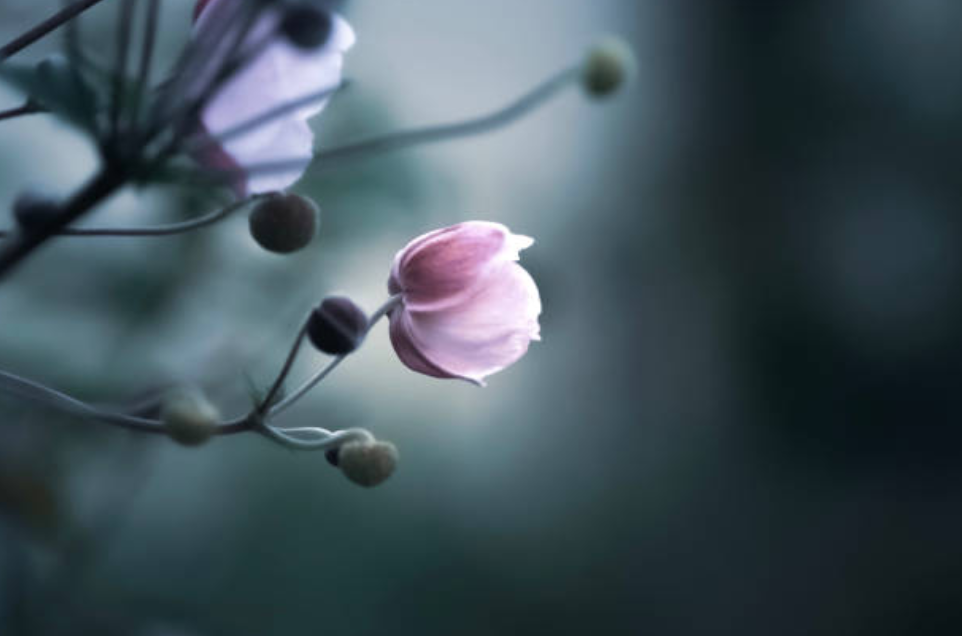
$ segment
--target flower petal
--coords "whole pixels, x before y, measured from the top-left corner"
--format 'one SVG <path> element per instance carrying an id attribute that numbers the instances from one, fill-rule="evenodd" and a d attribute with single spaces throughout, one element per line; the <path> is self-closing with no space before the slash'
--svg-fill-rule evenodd
<path id="1" fill-rule="evenodd" d="M 322 91 L 335 89 L 340 83 L 344 52 L 352 46 L 355 40 L 353 30 L 340 16 L 332 15 L 332 33 L 325 45 L 313 50 L 306 50 L 296 47 L 281 36 L 275 37 L 266 48 L 223 86 L 204 108 L 201 119 L 205 132 L 214 137 L 238 125 L 267 113 L 283 105 Z M 250 177 L 240 194 L 256 193 L 285 188 L 297 181 L 310 161 L 313 151 L 313 134 L 306 121 L 323 109 L 328 100 L 320 99 L 315 102 L 272 120 L 254 129 L 221 142 L 222 150 L 242 168 L 272 161 L 292 161 L 295 165 L 289 170 Z M 248 47 L 259 41 L 276 26 L 279 16 L 277 11 L 265 10 L 248 36 Z M 206 28 L 205 11 L 198 22 L 195 37 Z"/>
<path id="2" fill-rule="evenodd" d="M 529 237 L 512 234 L 504 225 L 489 222 L 471 221 L 426 234 L 414 240 L 398 253 L 395 258 L 388 289 L 393 293 L 404 292 L 407 309 L 415 311 L 437 310 L 460 303 L 474 292 L 473 287 L 485 280 L 487 270 L 499 268 L 503 263 L 518 260 L 520 251 L 534 243 Z"/>
<path id="3" fill-rule="evenodd" d="M 511 261 L 503 261 L 484 277 L 483 283 L 475 286 L 473 295 L 462 297 L 462 302 L 442 310 L 424 311 L 413 310 L 405 304 L 397 318 L 392 316 L 392 343 L 395 339 L 394 331 L 404 338 L 405 350 L 397 352 L 406 365 L 417 371 L 438 377 L 457 377 L 483 385 L 484 378 L 514 363 L 526 352 L 530 341 L 539 339 L 540 328 L 538 322 L 541 306 L 538 290 L 531 276 L 519 265 Z"/>
<path id="4" fill-rule="evenodd" d="M 455 377 L 436 366 L 421 353 L 412 336 L 409 314 L 398 308 L 390 314 L 390 322 L 389 333 L 392 344 L 398 356 L 405 365 L 416 372 L 439 378 L 451 378 Z"/>

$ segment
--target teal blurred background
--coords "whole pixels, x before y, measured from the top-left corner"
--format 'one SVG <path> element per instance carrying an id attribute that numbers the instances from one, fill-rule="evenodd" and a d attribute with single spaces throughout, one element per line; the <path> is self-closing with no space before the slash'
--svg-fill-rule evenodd
<path id="1" fill-rule="evenodd" d="M 325 294 L 343 291 L 370 311 L 383 301 L 390 260 L 411 236 L 465 219 L 493 219 L 538 240 L 522 257 L 544 296 L 543 341 L 483 389 L 412 374 L 395 358 L 383 327 L 333 376 L 284 417 L 284 425 L 364 426 L 399 445 L 402 460 L 396 476 L 374 491 L 352 486 L 318 454 L 294 454 L 253 436 L 225 437 L 197 450 L 73 419 L 0 397 L 0 634 L 258 635 L 263 634 L 957 634 L 962 628 L 962 294 L 960 142 L 962 138 L 962 5 L 953 0 L 581 2 L 575 0 L 355 2 L 344 8 L 359 37 L 345 67 L 354 84 L 314 122 L 320 145 L 488 112 L 578 59 L 599 34 L 618 33 L 631 43 L 639 61 L 635 81 L 611 101 L 595 102 L 573 90 L 511 128 L 475 138 L 347 163 L 298 183 L 322 208 L 321 234 L 308 250 L 286 258 L 265 253 L 249 238 L 244 215 L 184 237 L 163 239 L 62 239 L 46 247 L 0 286 L 0 366 L 94 401 L 127 400 L 146 388 L 184 380 L 202 383 L 230 415 L 248 407 L 244 375 L 270 382 L 304 313 Z M 64 124 L 37 116 L 0 124 L 0 227 L 10 226 L 9 205 L 26 186 L 65 195 L 95 169 L 93 148 Z M 126 192 L 89 218 L 89 223 L 147 223 L 193 216 L 217 207 L 217 193 L 159 188 Z M 4 42 L 57 7 L 53 1 L 3 0 L 0 39 Z M 191 2 L 163 2 L 162 59 L 170 63 L 187 37 Z M 110 42 L 114 9 L 105 1 L 81 21 L 85 42 Z M 31 61 L 57 49 L 56 36 L 21 55 Z M 17 94 L 0 87 L 0 110 L 20 104 Z M 324 361 L 311 353 L 296 370 L 304 375 Z"/>

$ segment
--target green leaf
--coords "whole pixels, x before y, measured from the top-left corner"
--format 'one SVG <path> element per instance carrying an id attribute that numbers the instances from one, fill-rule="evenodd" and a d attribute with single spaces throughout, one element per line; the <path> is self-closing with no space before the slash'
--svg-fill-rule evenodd
<path id="1" fill-rule="evenodd" d="M 76 69 L 72 68 L 68 61 L 60 56 L 51 56 L 32 66 L 0 64 L 0 78 L 25 93 L 30 101 L 80 127 L 93 133 L 97 132 L 97 95 Z"/>

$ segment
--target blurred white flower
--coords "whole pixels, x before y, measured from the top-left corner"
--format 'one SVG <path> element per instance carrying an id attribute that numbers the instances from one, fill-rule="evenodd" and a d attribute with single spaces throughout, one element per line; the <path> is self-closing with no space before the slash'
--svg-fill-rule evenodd
<path id="1" fill-rule="evenodd" d="M 267 45 L 220 88 L 200 114 L 204 133 L 213 138 L 235 127 L 284 105 L 340 86 L 344 53 L 354 44 L 355 36 L 349 24 L 337 14 L 329 13 L 329 29 L 326 39 L 316 47 L 300 46 L 285 35 L 281 27 L 285 14 L 283 8 L 271 6 L 263 9 L 256 23 L 246 37 L 242 51 L 261 45 L 269 37 Z M 285 162 L 285 170 L 247 174 L 233 184 L 240 196 L 288 188 L 300 178 L 313 157 L 313 134 L 307 120 L 320 112 L 328 101 L 325 97 L 221 142 L 208 144 L 196 155 L 201 164 L 216 169 L 235 169 L 273 162 Z M 234 0 L 201 0 L 196 4 L 193 38 L 202 38 L 216 27 L 214 7 Z"/>

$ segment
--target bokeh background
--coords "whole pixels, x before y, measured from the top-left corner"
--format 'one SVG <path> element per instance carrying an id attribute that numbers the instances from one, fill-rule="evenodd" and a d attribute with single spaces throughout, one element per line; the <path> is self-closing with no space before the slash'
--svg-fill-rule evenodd
<path id="1" fill-rule="evenodd" d="M 634 83 L 608 102 L 595 102 L 573 90 L 511 128 L 476 138 L 346 163 L 297 185 L 322 205 L 322 233 L 309 250 L 284 258 L 263 252 L 248 238 L 244 215 L 186 237 L 155 240 L 63 239 L 45 248 L 0 287 L 0 364 L 92 400 L 123 400 L 166 382 L 199 381 L 230 414 L 247 407 L 244 377 L 269 382 L 303 313 L 325 294 L 342 290 L 371 310 L 381 302 L 393 252 L 422 231 L 471 218 L 498 220 L 539 241 L 522 256 L 544 295 L 543 342 L 484 389 L 413 375 L 395 359 L 383 327 L 333 376 L 284 418 L 289 425 L 364 426 L 399 445 L 403 461 L 392 480 L 371 492 L 351 485 L 318 454 L 294 454 L 253 436 L 225 437 L 197 450 L 69 418 L 0 397 L 0 633 L 177 635 L 348 634 L 956 634 L 962 630 L 962 252 L 960 156 L 962 148 L 962 5 L 954 0 L 853 0 L 824 2 L 551 0 L 355 2 L 344 9 L 360 38 L 346 65 L 353 84 L 315 123 L 322 146 L 418 124 L 455 120 L 492 110 L 578 58 L 600 33 L 618 33 L 632 44 L 639 62 Z M 10 203 L 24 187 L 66 194 L 95 168 L 89 143 L 61 123 L 39 116 L 0 124 L 0 221 L 8 227 Z M 89 222 L 149 222 L 184 218 L 212 209 L 215 194 L 170 187 L 124 193 Z M 3 0 L 0 33 L 5 41 L 55 8 L 55 1 Z M 187 37 L 190 2 L 165 1 L 162 43 L 168 63 Z M 81 26 L 89 43 L 111 42 L 111 2 L 86 15 Z M 53 37 L 20 57 L 37 60 L 59 46 Z M 16 93 L 0 87 L 0 108 L 19 104 Z M 324 362 L 308 355 L 299 374 Z"/>

